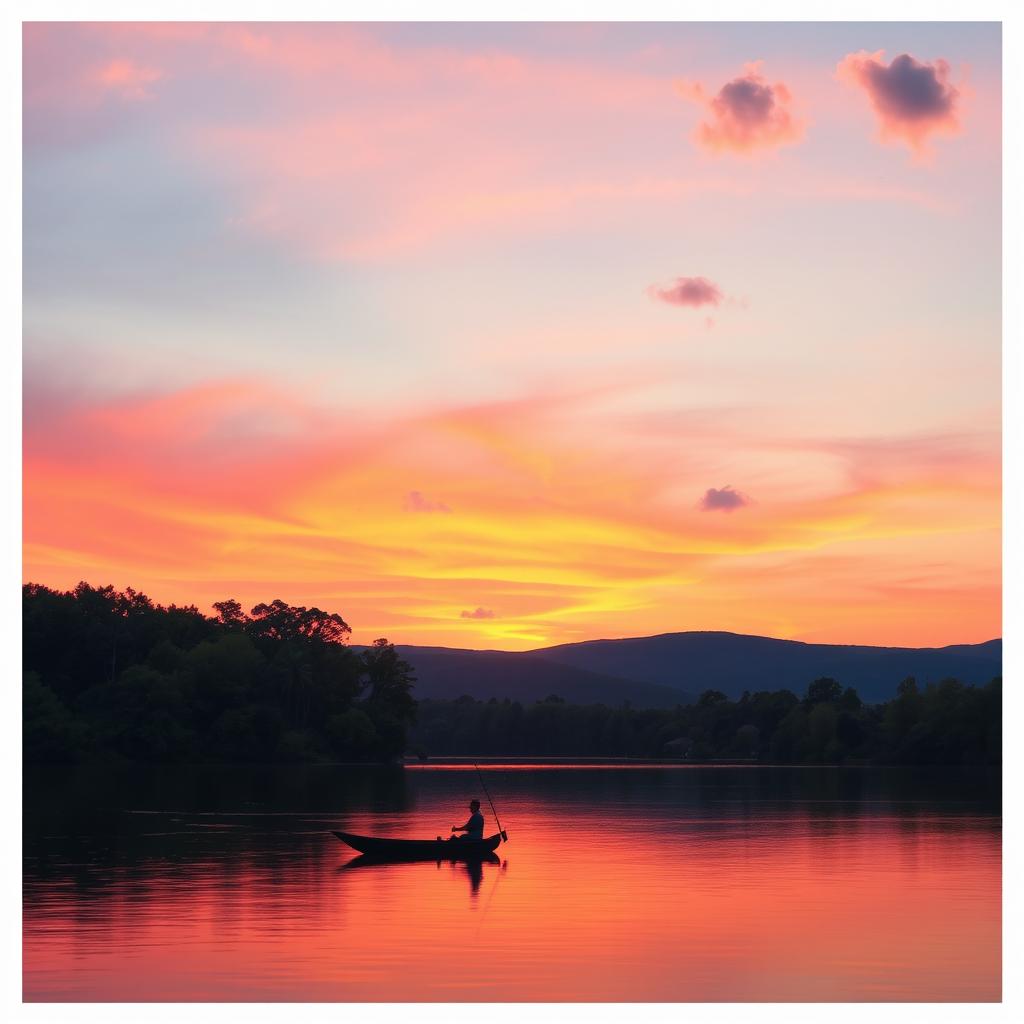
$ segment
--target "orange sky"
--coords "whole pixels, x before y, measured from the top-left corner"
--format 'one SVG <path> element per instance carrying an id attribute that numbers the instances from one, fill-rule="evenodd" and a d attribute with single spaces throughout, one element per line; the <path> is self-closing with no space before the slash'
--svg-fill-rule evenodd
<path id="1" fill-rule="evenodd" d="M 981 639 L 998 633 L 998 462 L 971 437 L 926 438 L 878 446 L 710 430 L 697 419 L 687 430 L 701 452 L 678 452 L 673 428 L 625 417 L 612 408 L 618 390 L 431 411 L 399 419 L 348 421 L 265 387 L 237 382 L 99 406 L 64 404 L 31 433 L 25 466 L 26 577 L 68 587 L 80 579 L 140 587 L 157 599 L 202 605 L 233 595 L 248 604 L 275 597 L 343 611 L 363 641 L 381 633 L 400 641 L 516 649 L 596 636 L 636 635 L 681 629 L 720 629 L 831 641 L 925 644 Z M 707 510 L 695 485 L 718 460 L 747 461 L 757 498 L 733 510 Z M 259 422 L 268 433 L 240 451 L 236 430 Z M 801 489 L 793 474 L 806 464 L 827 482 Z"/>
<path id="2" fill-rule="evenodd" d="M 981 641 L 1000 634 L 999 34 L 996 26 L 808 26 L 792 36 L 751 26 L 401 27 L 35 25 L 26 29 L 24 579 L 55 586 L 129 584 L 163 603 L 287 600 L 343 613 L 356 640 L 520 649 L 591 638 L 715 628 L 825 642 L 926 645 Z M 929 110 L 910 110 L 898 69 L 931 83 Z"/>

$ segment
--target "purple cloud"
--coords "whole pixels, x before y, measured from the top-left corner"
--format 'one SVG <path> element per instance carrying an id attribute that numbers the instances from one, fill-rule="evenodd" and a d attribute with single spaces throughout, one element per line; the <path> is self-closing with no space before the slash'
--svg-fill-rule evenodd
<path id="1" fill-rule="evenodd" d="M 676 306 L 696 308 L 707 305 L 719 306 L 723 300 L 723 294 L 716 284 L 703 277 L 680 277 L 668 286 L 652 286 L 647 290 L 651 298 Z"/>
<path id="2" fill-rule="evenodd" d="M 709 488 L 701 499 L 700 506 L 704 511 L 722 511 L 729 512 L 750 504 L 750 499 L 745 495 L 733 489 L 729 484 L 720 489 Z"/>
<path id="3" fill-rule="evenodd" d="M 475 610 L 471 611 L 463 610 L 460 614 L 461 618 L 468 619 L 492 619 L 496 616 L 493 610 L 484 608 L 478 606 Z"/>
<path id="4" fill-rule="evenodd" d="M 404 506 L 407 511 L 419 513 L 451 513 L 451 508 L 443 502 L 429 499 L 416 489 L 408 493 Z"/>
<path id="5" fill-rule="evenodd" d="M 760 75 L 760 61 L 745 66 L 744 74 L 729 81 L 712 97 L 701 83 L 679 83 L 682 94 L 706 108 L 708 118 L 697 127 L 696 144 L 714 153 L 729 152 L 745 156 L 800 141 L 805 125 L 794 117 L 791 109 L 792 95 L 783 82 L 770 83 Z"/>
<path id="6" fill-rule="evenodd" d="M 879 121 L 883 139 L 902 138 L 915 150 L 922 150 L 928 135 L 934 132 L 953 133 L 959 128 L 956 108 L 960 93 L 949 81 L 949 64 L 941 58 L 933 62 L 920 62 L 907 53 L 897 56 L 887 66 L 884 61 L 884 50 L 872 54 L 862 51 L 845 57 L 837 69 L 839 77 L 863 89 L 870 99 Z"/>

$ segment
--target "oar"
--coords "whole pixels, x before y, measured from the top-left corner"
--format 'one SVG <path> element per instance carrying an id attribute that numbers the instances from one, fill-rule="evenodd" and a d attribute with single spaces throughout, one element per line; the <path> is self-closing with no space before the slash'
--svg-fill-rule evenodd
<path id="1" fill-rule="evenodd" d="M 508 842 L 508 838 L 507 833 L 501 827 L 499 818 L 488 790 L 484 782 L 482 773 L 478 765 L 474 762 L 474 766 L 478 773 L 482 788 L 486 794 L 497 824 L 499 828 L 499 832 L 503 841 Z"/>

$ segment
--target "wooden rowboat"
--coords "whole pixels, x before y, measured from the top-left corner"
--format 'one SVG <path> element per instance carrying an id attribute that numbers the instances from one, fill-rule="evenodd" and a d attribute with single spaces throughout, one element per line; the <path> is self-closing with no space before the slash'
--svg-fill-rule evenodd
<path id="1" fill-rule="evenodd" d="M 448 840 L 410 840 L 362 836 L 340 831 L 331 831 L 337 838 L 362 854 L 377 860 L 475 860 L 490 857 L 503 839 L 500 833 L 481 840 L 456 839 Z"/>

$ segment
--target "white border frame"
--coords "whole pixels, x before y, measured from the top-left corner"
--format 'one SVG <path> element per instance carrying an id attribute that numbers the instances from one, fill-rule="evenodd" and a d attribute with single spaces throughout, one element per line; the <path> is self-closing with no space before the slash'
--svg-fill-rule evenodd
<path id="1" fill-rule="evenodd" d="M 1001 21 L 1003 25 L 1003 109 L 1013 113 L 1004 119 L 1004 183 L 1024 180 L 1021 157 L 1022 37 L 1024 6 L 1009 0 L 876 0 L 821 2 L 802 0 L 719 0 L 715 3 L 633 0 L 629 4 L 607 0 L 491 0 L 485 11 L 466 0 L 348 2 L 248 0 L 148 0 L 144 3 L 107 0 L 17 0 L 2 14 L 3 138 L 3 307 L 8 328 L 0 345 L 3 437 L 3 587 L 0 614 L 7 650 L 16 653 L 5 687 L 5 741 L 1 745 L 8 843 L 3 844 L 2 1006 L 22 1020 L 86 1022 L 212 1020 L 224 1016 L 227 1004 L 21 1004 L 21 794 L 20 663 L 21 501 L 21 21 L 125 20 L 275 21 Z M 1024 1009 L 1024 987 L 1010 964 L 1023 964 L 1021 861 L 1021 759 L 1018 747 L 1004 746 L 1004 1000 L 1002 1004 L 749 1003 L 711 1004 L 526 1004 L 532 1020 L 554 1021 L 566 1015 L 568 1005 L 598 1021 L 638 1016 L 653 1022 L 757 1020 L 759 1024 L 863 1021 L 904 1023 L 909 1015 L 923 1011 L 928 1022 L 1017 1020 Z M 1022 720 L 1020 634 L 1024 564 L 1019 531 L 1024 495 L 1019 453 L 1024 415 L 1013 403 L 1023 383 L 1021 293 L 1010 284 L 1022 281 L 1021 236 L 1024 226 L 1018 189 L 1004 187 L 1003 256 L 1004 564 L 1004 674 L 1011 682 L 1004 692 L 1004 721 L 1019 727 Z M 396 1021 L 412 1013 L 425 1024 L 474 1013 L 473 1004 L 351 1004 L 300 1004 L 303 1021 L 337 1021 L 339 1013 L 358 1015 L 362 1024 Z M 241 1011 L 250 1022 L 277 1021 L 297 1013 L 297 1004 L 246 1004 Z M 517 1024 L 525 1009 L 518 1004 L 486 1004 L 475 1005 L 491 1024 Z"/>

